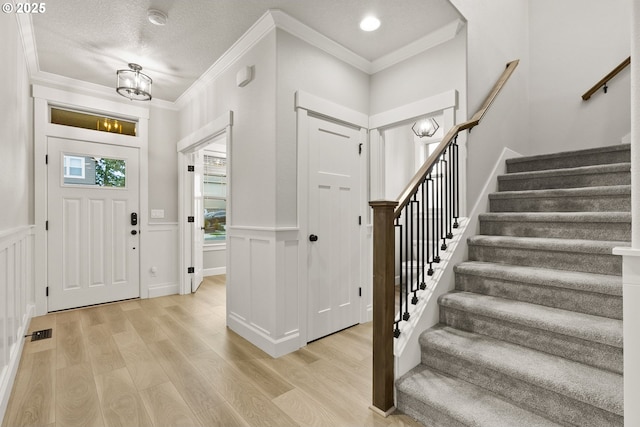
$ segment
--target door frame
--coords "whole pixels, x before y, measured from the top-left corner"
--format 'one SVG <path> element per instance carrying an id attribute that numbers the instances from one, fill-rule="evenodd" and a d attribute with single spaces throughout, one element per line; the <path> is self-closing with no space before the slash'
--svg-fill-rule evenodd
<path id="1" fill-rule="evenodd" d="M 32 93 L 34 100 L 34 152 L 34 220 L 35 224 L 34 259 L 39 261 L 34 263 L 34 294 L 36 316 L 43 315 L 48 312 L 46 292 L 48 277 L 48 245 L 45 225 L 48 215 L 48 185 L 47 168 L 43 167 L 48 149 L 48 137 L 55 137 L 67 139 L 91 141 L 97 143 L 139 148 L 139 222 L 140 238 L 138 258 L 140 263 L 139 274 L 140 298 L 148 298 L 148 282 L 142 272 L 142 262 L 147 252 L 145 236 L 148 230 L 148 131 L 149 109 L 128 103 L 108 100 L 33 84 Z M 137 121 L 137 133 L 135 137 L 64 126 L 50 123 L 49 106 L 63 107 L 93 114 L 114 116 Z"/>
<path id="2" fill-rule="evenodd" d="M 233 112 L 229 110 L 195 131 L 183 138 L 177 143 L 178 163 L 179 233 L 179 251 L 180 255 L 179 276 L 179 291 L 182 295 L 191 293 L 191 275 L 187 270 L 191 263 L 193 243 L 192 235 L 189 231 L 189 224 L 186 219 L 191 213 L 193 194 L 188 169 L 190 154 L 208 145 L 215 139 L 226 136 L 227 162 L 227 229 L 232 223 L 232 218 L 231 177 L 232 139 Z M 229 253 L 227 249 L 227 266 L 229 263 Z"/>
<path id="3" fill-rule="evenodd" d="M 309 308 L 308 293 L 308 252 L 307 237 L 309 233 L 309 190 L 309 115 L 315 116 L 320 118 L 360 129 L 360 141 L 362 145 L 360 176 L 360 197 L 361 215 L 365 215 L 368 198 L 368 131 L 369 117 L 365 114 L 317 96 L 298 89 L 295 94 L 295 106 L 297 117 L 297 145 L 298 149 L 297 180 L 298 215 L 299 241 L 299 286 L 298 307 L 300 331 L 300 347 L 306 346 L 308 334 L 308 312 Z M 368 253 L 368 232 L 363 222 L 359 234 L 360 264 L 359 268 L 363 291 L 359 311 L 359 322 L 363 323 L 370 320 L 367 312 L 371 309 L 367 297 L 367 288 L 370 288 L 367 271 L 370 265 L 366 258 L 361 255 Z"/>

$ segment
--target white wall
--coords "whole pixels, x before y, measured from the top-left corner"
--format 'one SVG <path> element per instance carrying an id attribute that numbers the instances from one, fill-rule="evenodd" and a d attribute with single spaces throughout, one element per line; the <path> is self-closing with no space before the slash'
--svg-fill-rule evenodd
<path id="1" fill-rule="evenodd" d="M 192 133 L 229 110 L 234 111 L 230 157 L 230 171 L 229 180 L 232 184 L 230 196 L 232 203 L 231 216 L 227 218 L 233 225 L 244 226 L 276 226 L 276 149 L 275 144 L 276 112 L 276 91 L 275 87 L 276 57 L 275 52 L 276 36 L 274 30 L 244 53 L 239 60 L 210 82 L 181 109 L 179 114 L 180 132 L 180 139 Z M 236 73 L 245 66 L 253 66 L 254 78 L 246 87 L 236 87 Z M 243 171 L 236 175 L 234 171 Z"/>
<path id="2" fill-rule="evenodd" d="M 176 143 L 179 139 L 178 112 L 173 110 L 165 109 L 152 106 L 149 111 L 149 143 L 148 147 L 149 167 L 149 212 L 153 209 L 163 209 L 165 216 L 160 219 L 149 219 L 150 223 L 178 222 L 178 180 Z"/>
<path id="3" fill-rule="evenodd" d="M 531 0 L 529 4 L 530 12 L 530 121 L 529 153 L 536 154 L 558 151 L 558 146 L 563 150 L 570 150 L 617 144 L 630 130 L 630 69 L 628 68 L 609 83 L 608 93 L 598 92 L 588 101 L 583 101 L 581 95 L 622 61 L 630 55 L 630 21 L 632 0 Z"/>
<path id="4" fill-rule="evenodd" d="M 416 172 L 415 163 L 415 148 L 414 135 L 410 124 L 385 130 L 384 134 L 385 148 L 385 200 L 396 200 L 398 196 L 405 188 L 410 180 Z"/>
<path id="5" fill-rule="evenodd" d="M 371 76 L 371 82 L 369 114 L 373 115 L 454 89 L 458 91 L 459 100 L 456 115 L 460 121 L 466 120 L 466 91 L 466 30 L 464 26 L 453 39 L 377 73 Z"/>
<path id="6" fill-rule="evenodd" d="M 0 239 L 0 421 L 4 415 L 19 362 L 23 341 L 23 337 L 33 313 L 34 294 L 33 277 L 33 237 L 30 225 L 33 221 L 33 116 L 29 88 L 28 73 L 15 15 L 3 14 L 0 18 L 0 57 L 4 58 L 0 72 L 0 160 Z"/>
<path id="7" fill-rule="evenodd" d="M 297 218 L 297 166 L 296 113 L 294 107 L 294 98 L 296 90 L 301 90 L 365 114 L 368 110 L 370 88 L 368 75 L 343 62 L 281 29 L 277 29 L 277 184 L 277 226 L 296 226 L 299 221 L 306 221 L 306 218 Z"/>
<path id="8" fill-rule="evenodd" d="M 479 108 L 508 62 L 520 58 L 520 64 L 500 96 L 493 105 L 480 126 L 474 128 L 467 141 L 467 206 L 473 206 L 490 174 L 495 161 L 505 147 L 521 153 L 527 153 L 527 140 L 529 132 L 528 82 L 529 52 L 529 16 L 527 0 L 496 0 L 480 2 L 476 0 L 450 0 L 467 21 L 467 110 L 469 116 L 473 115 Z"/>

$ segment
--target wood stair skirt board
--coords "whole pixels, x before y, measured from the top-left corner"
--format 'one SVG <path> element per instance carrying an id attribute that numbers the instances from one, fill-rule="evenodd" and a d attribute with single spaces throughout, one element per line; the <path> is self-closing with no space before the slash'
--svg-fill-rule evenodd
<path id="1" fill-rule="evenodd" d="M 481 235 L 468 238 L 469 260 L 455 267 L 455 290 L 439 297 L 440 324 L 421 333 L 422 363 L 396 381 L 398 408 L 428 426 L 478 426 L 482 427 L 541 426 L 565 426 L 598 427 L 623 425 L 622 298 L 621 258 L 611 254 L 614 247 L 629 245 L 631 229 L 630 204 L 630 145 L 617 146 L 511 159 L 506 162 L 507 174 L 499 178 L 499 192 L 490 195 L 490 212 L 479 216 Z"/>

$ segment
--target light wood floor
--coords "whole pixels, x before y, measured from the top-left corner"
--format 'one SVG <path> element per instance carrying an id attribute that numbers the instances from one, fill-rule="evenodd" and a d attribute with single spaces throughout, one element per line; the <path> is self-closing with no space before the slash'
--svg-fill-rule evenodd
<path id="1" fill-rule="evenodd" d="M 51 314 L 31 319 L 30 331 L 53 328 L 53 338 L 34 342 L 27 340 L 2 427 L 35 426 L 378 426 L 420 426 L 406 415 L 393 415 L 385 419 L 368 410 L 371 398 L 371 324 L 360 325 L 318 341 L 284 357 L 275 360 L 225 327 L 225 276 L 207 278 L 196 294 L 131 301 Z"/>

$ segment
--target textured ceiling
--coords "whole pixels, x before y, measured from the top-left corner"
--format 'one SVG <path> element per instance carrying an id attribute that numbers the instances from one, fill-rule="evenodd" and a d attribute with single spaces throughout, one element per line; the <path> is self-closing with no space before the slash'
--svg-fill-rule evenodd
<path id="1" fill-rule="evenodd" d="M 459 14 L 446 0 L 158 0 L 57 0 L 47 3 L 46 13 L 33 16 L 33 26 L 40 70 L 105 86 L 115 86 L 115 71 L 132 62 L 140 64 L 153 79 L 153 94 L 155 98 L 174 101 L 228 49 L 269 9 L 279 9 L 370 61 L 374 60 L 426 35 L 458 18 Z M 358 27 L 359 21 L 369 13 L 377 15 L 382 21 L 381 29 L 372 33 L 362 32 Z M 149 7 L 167 12 L 169 19 L 166 26 L 155 26 L 148 22 L 146 15 Z"/>

